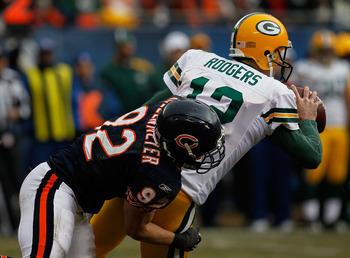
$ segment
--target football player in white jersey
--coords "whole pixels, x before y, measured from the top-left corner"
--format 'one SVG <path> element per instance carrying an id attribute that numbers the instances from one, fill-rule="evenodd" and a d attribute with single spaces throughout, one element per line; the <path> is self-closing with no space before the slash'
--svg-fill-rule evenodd
<path id="1" fill-rule="evenodd" d="M 295 66 L 295 74 L 299 84 L 307 84 L 314 90 L 316 90 L 326 106 L 327 126 L 321 136 L 324 151 L 323 156 L 323 161 L 317 169 L 313 170 L 307 170 L 305 176 L 306 187 L 304 197 L 303 210 L 305 219 L 311 228 L 315 230 L 321 226 L 321 222 L 328 228 L 333 228 L 338 221 L 341 210 L 342 196 L 344 193 L 343 186 L 347 177 L 348 171 L 349 143 L 349 133 L 350 97 L 350 68 L 348 62 L 337 57 L 334 52 L 336 41 L 336 35 L 331 30 L 317 30 L 313 35 L 310 41 L 309 51 L 310 56 L 297 62 Z M 320 206 L 324 207 L 321 218 Z M 319 201 L 324 198 L 323 206 Z"/>
<path id="2" fill-rule="evenodd" d="M 315 168 L 320 164 L 322 157 L 322 147 L 315 120 L 317 116 L 317 107 L 322 104 L 321 100 L 316 101 L 316 92 L 310 93 L 308 86 L 304 88 L 304 97 L 301 97 L 294 86 L 290 88 L 273 78 L 276 67 L 280 65 L 281 79 L 286 82 L 292 70 L 292 66 L 284 60 L 287 49 L 292 46 L 285 28 L 279 20 L 269 14 L 259 13 L 251 13 L 241 18 L 232 30 L 230 54 L 233 60 L 226 59 L 215 54 L 198 50 L 189 50 L 178 60 L 164 76 L 164 80 L 168 88 L 149 101 L 153 102 L 160 98 L 173 94 L 200 100 L 210 105 L 217 113 L 225 129 L 226 141 L 226 155 L 220 166 L 204 174 L 197 174 L 193 170 L 183 169 L 182 176 L 182 189 L 173 203 L 163 210 L 156 212 L 153 222 L 171 231 L 181 232 L 192 225 L 194 219 L 196 206 L 203 204 L 216 185 L 224 176 L 242 157 L 249 149 L 266 136 L 270 136 L 276 139 L 285 151 L 293 157 L 303 166 L 309 168 Z M 109 251 L 120 243 L 125 235 L 118 220 L 122 220 L 122 215 L 119 211 L 116 199 L 106 202 L 101 213 L 93 217 L 91 222 L 95 233 L 96 251 L 97 257 L 105 257 Z M 141 243 L 142 257 L 187 257 L 187 253 L 171 248 Z"/>

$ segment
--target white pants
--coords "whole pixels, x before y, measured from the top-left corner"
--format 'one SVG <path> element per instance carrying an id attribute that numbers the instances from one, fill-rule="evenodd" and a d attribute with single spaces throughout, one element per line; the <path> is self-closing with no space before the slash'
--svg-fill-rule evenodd
<path id="1" fill-rule="evenodd" d="M 95 257 L 95 248 L 93 231 L 89 223 L 88 214 L 84 213 L 79 205 L 71 188 L 61 181 L 51 170 L 47 163 L 41 163 L 27 176 L 22 185 L 20 192 L 20 203 L 21 217 L 18 235 L 23 258 L 24 257 L 50 257 L 54 258 L 59 257 Z"/>

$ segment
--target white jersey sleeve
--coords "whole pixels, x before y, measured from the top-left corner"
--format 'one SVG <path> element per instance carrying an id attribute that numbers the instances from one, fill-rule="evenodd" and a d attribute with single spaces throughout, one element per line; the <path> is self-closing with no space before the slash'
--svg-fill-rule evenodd
<path id="1" fill-rule="evenodd" d="M 193 198 L 196 203 L 201 204 L 205 201 L 209 193 L 214 189 L 216 184 L 236 163 L 246 152 L 267 135 L 271 135 L 278 126 L 282 125 L 291 130 L 298 130 L 298 116 L 295 96 L 291 89 L 278 81 L 259 72 L 253 68 L 242 63 L 226 59 L 211 53 L 198 50 L 188 50 L 164 75 L 164 81 L 173 94 L 202 101 L 211 106 L 217 113 L 225 130 L 226 140 L 226 157 L 219 167 L 204 175 L 199 175 L 189 170 L 183 171 L 183 189 Z"/>

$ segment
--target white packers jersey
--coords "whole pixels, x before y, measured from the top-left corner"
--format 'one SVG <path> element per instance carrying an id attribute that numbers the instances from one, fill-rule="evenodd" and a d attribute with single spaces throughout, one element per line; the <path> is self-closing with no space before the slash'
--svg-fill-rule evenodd
<path id="1" fill-rule="evenodd" d="M 267 135 L 271 135 L 280 124 L 291 130 L 299 130 L 295 95 L 287 86 L 272 78 L 264 75 L 251 67 L 239 62 L 226 59 L 211 53 L 198 50 L 188 50 L 164 76 L 164 81 L 173 94 L 202 101 L 211 106 L 217 113 L 225 129 L 226 141 L 226 155 L 219 167 L 217 167 L 205 174 L 197 174 L 195 170 L 182 170 L 182 189 L 191 196 L 195 203 L 200 205 L 205 202 L 209 194 L 228 171 L 241 159 L 244 154 Z"/>
<path id="2" fill-rule="evenodd" d="M 295 73 L 298 85 L 305 85 L 309 86 L 311 90 L 315 90 L 323 102 L 326 108 L 327 128 L 335 127 L 338 128 L 343 128 L 347 126 L 347 110 L 344 97 L 348 86 L 348 77 L 350 73 L 349 64 L 343 60 L 334 60 L 328 67 L 310 59 L 298 61 L 295 65 Z"/>

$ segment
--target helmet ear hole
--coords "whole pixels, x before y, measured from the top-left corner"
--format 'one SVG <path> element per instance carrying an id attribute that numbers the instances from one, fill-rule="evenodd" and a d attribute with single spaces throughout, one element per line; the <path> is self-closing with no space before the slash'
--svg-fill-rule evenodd
<path id="1" fill-rule="evenodd" d="M 269 49 L 268 51 L 267 49 L 264 53 L 265 56 L 269 55 L 270 53 Z"/>

